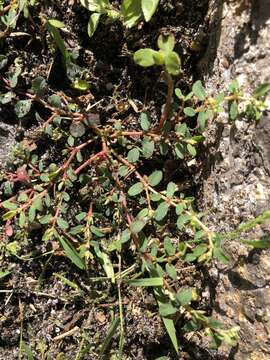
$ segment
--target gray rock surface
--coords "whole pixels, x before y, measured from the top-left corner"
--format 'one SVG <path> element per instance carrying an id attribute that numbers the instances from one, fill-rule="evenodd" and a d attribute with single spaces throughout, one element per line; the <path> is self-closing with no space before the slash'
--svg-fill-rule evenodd
<path id="1" fill-rule="evenodd" d="M 214 230 L 220 232 L 234 230 L 239 223 L 248 220 L 270 208 L 270 113 L 266 112 L 258 125 L 245 121 L 230 123 L 224 114 L 212 121 L 206 134 L 208 151 L 204 172 L 206 176 L 202 182 L 201 201 L 201 210 L 208 210 L 207 220 Z M 211 24 L 208 47 L 204 57 L 199 64 L 199 71 L 204 75 L 208 90 L 216 93 L 236 78 L 248 93 L 261 83 L 270 81 L 270 0 L 240 0 L 238 1 L 213 1 L 209 13 Z M 239 345 L 234 349 L 223 348 L 227 359 L 244 360 L 270 359 L 270 254 L 269 250 L 252 250 L 236 240 L 223 244 L 233 263 L 227 267 L 217 265 L 220 279 L 216 289 L 215 306 L 215 315 L 229 326 L 241 326 Z M 257 239 L 270 233 L 270 224 L 267 223 L 256 228 L 249 236 Z"/>
<path id="2" fill-rule="evenodd" d="M 15 144 L 15 127 L 7 124 L 0 119 L 0 166 L 5 164 L 4 163 L 6 162 L 8 155 L 9 155 L 12 148 Z"/>

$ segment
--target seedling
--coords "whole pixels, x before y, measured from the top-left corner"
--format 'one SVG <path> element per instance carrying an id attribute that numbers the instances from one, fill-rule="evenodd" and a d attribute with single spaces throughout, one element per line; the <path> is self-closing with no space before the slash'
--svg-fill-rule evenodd
<path id="1" fill-rule="evenodd" d="M 172 101 L 173 96 L 174 84 L 172 76 L 176 76 L 180 74 L 181 70 L 181 63 L 179 55 L 174 51 L 175 43 L 175 39 L 173 34 L 167 35 L 169 36 L 160 35 L 157 43 L 159 50 L 157 51 L 150 48 L 141 49 L 135 52 L 134 57 L 134 61 L 139 65 L 143 67 L 150 67 L 155 65 L 163 67 L 165 71 L 164 73 L 168 84 L 168 88 L 167 93 L 166 102 L 159 124 L 159 130 L 162 129 L 169 115 L 171 107 Z"/>

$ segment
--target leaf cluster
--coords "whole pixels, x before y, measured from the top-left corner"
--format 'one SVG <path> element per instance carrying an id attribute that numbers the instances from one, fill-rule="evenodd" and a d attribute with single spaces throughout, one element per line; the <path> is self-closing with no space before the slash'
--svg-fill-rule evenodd
<path id="1" fill-rule="evenodd" d="M 88 33 L 89 37 L 93 36 L 99 24 L 103 17 L 107 18 L 111 21 L 120 20 L 126 28 L 131 28 L 135 26 L 139 21 L 143 19 L 147 22 L 149 22 L 156 11 L 159 4 L 159 0 L 123 0 L 121 4 L 120 8 L 113 7 L 109 0 L 80 0 L 81 4 L 91 12 L 88 24 Z"/>
<path id="2" fill-rule="evenodd" d="M 154 50 L 149 48 L 141 49 L 135 52 L 134 57 L 134 62 L 143 67 L 149 67 L 155 65 L 164 67 L 168 74 L 176 76 L 180 74 L 181 61 L 178 54 L 174 51 L 175 43 L 175 37 L 171 34 L 167 36 L 160 35 L 157 42 L 159 49 L 159 51 Z"/>

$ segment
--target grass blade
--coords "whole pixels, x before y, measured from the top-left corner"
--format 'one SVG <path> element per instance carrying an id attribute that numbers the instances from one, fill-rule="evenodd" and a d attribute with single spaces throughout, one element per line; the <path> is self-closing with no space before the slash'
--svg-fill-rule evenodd
<path id="1" fill-rule="evenodd" d="M 168 318 L 162 317 L 162 319 L 164 323 L 166 330 L 170 338 L 176 352 L 177 354 L 178 352 L 178 343 L 176 333 L 176 331 L 173 320 Z"/>
<path id="2" fill-rule="evenodd" d="M 120 318 L 118 317 L 114 319 L 111 325 L 105 338 L 101 347 L 100 354 L 100 356 L 102 356 L 108 348 L 113 337 L 116 331 L 116 330 L 120 323 Z"/>
<path id="3" fill-rule="evenodd" d="M 154 278 L 136 279 L 128 281 L 128 284 L 132 286 L 140 286 L 147 287 L 151 286 L 154 287 L 159 286 L 163 286 L 163 278 L 161 277 L 152 277 Z"/>

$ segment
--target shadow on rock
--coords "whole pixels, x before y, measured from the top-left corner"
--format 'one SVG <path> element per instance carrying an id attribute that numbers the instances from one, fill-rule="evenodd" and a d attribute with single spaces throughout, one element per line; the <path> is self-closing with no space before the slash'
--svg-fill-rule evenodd
<path id="1" fill-rule="evenodd" d="M 237 9 L 237 15 L 247 8 L 250 8 L 250 16 L 248 22 L 245 22 L 240 30 L 236 36 L 234 50 L 234 58 L 237 59 L 242 57 L 249 49 L 247 45 L 249 38 L 251 45 L 255 45 L 258 39 L 260 30 L 263 29 L 267 21 L 270 17 L 270 0 L 252 0 L 251 2 L 247 1 L 247 2 L 241 1 Z"/>

